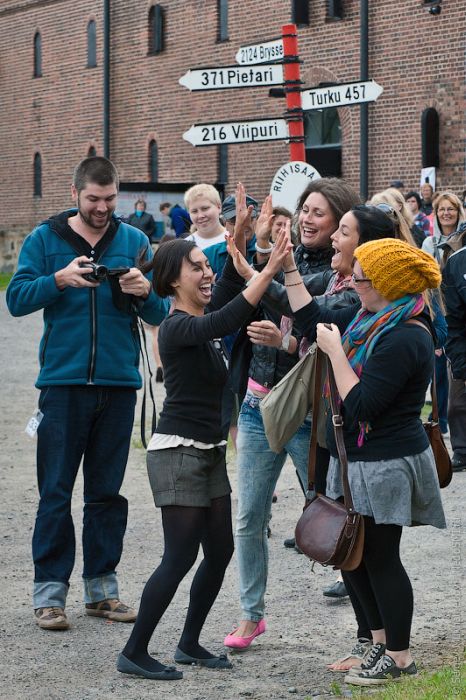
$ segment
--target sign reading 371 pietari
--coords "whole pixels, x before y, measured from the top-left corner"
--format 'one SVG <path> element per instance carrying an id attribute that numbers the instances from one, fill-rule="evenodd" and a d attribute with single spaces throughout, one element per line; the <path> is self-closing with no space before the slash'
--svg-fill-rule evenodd
<path id="1" fill-rule="evenodd" d="M 269 64 L 271 65 L 253 66 L 227 66 L 219 68 L 208 68 L 188 70 L 179 80 L 179 83 L 192 91 L 201 90 L 221 89 L 251 87 L 257 87 L 269 85 L 279 85 L 283 83 L 283 67 L 279 64 Z"/>

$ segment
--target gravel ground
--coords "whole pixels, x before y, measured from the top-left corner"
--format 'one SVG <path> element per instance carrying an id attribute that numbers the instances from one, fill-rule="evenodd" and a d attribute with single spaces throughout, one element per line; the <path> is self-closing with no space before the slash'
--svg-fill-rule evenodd
<path id="1" fill-rule="evenodd" d="M 292 465 L 287 463 L 278 485 L 278 501 L 273 507 L 269 584 L 267 595 L 268 631 L 245 652 L 230 654 L 235 667 L 230 671 L 211 671 L 184 666 L 184 680 L 162 684 L 121 675 L 115 671 L 115 660 L 130 632 L 127 625 L 86 617 L 81 598 L 81 554 L 79 546 L 66 609 L 72 626 L 68 632 L 43 632 L 33 623 L 31 597 L 33 571 L 30 553 L 30 543 L 37 502 L 35 467 L 35 444 L 23 431 L 36 405 L 37 393 L 33 386 L 37 370 L 37 351 L 41 328 L 41 314 L 14 320 L 7 314 L 4 291 L 0 296 L 2 374 L 1 409 L 1 521 L 2 619 L 1 624 L 3 677 L 0 694 L 4 699 L 73 700 L 118 698 L 125 700 L 159 697 L 170 699 L 208 700 L 246 698 L 258 700 L 329 695 L 332 682 L 343 677 L 326 671 L 324 665 L 349 650 L 356 629 L 349 601 L 332 601 L 322 596 L 322 587 L 334 581 L 334 573 L 317 565 L 313 573 L 307 558 L 283 547 L 283 539 L 291 535 L 302 506 L 302 497 Z M 430 670 L 448 663 L 459 663 L 464 632 L 464 585 L 461 578 L 464 561 L 464 495 L 466 472 L 454 475 L 453 482 L 443 494 L 449 529 L 443 532 L 429 527 L 406 529 L 403 538 L 403 557 L 415 590 L 415 614 L 413 632 L 413 652 L 420 667 Z M 123 492 L 129 498 L 130 512 L 123 557 L 119 569 L 121 598 L 136 606 L 145 581 L 159 561 L 163 550 L 160 513 L 154 509 L 145 471 L 145 452 L 140 448 L 136 426 Z M 207 621 L 202 640 L 209 649 L 223 651 L 222 639 L 238 621 L 239 611 L 236 563 L 233 559 L 217 601 Z M 171 662 L 186 610 L 191 576 L 186 577 L 150 645 L 150 652 L 165 662 Z M 78 478 L 73 506 L 78 542 L 80 537 L 82 502 L 82 479 Z M 232 454 L 228 466 L 233 487 L 235 483 L 235 462 Z M 157 385 L 159 407 L 161 402 L 161 388 Z"/>

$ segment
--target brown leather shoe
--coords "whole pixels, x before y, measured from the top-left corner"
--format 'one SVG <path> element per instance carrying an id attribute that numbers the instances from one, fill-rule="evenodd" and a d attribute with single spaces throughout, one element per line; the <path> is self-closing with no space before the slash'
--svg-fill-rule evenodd
<path id="1" fill-rule="evenodd" d="M 34 610 L 35 621 L 41 629 L 52 630 L 67 630 L 70 626 L 63 608 L 59 607 L 45 607 Z"/>
<path id="2" fill-rule="evenodd" d="M 121 602 L 119 599 L 107 599 L 94 603 L 87 603 L 85 607 L 85 611 L 87 615 L 99 617 L 121 622 L 134 622 L 137 616 L 137 611 Z"/>

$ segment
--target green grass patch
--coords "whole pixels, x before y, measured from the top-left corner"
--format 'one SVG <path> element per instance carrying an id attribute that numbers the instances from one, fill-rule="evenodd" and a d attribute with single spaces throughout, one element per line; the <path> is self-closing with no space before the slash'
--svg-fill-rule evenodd
<path id="1" fill-rule="evenodd" d="M 13 275 L 13 273 L 0 273 L 0 291 L 2 291 L 6 289 Z"/>
<path id="2" fill-rule="evenodd" d="M 415 678 L 407 678 L 389 684 L 383 687 L 360 688 L 344 684 L 345 689 L 350 689 L 352 699 L 368 698 L 375 700 L 450 700 L 466 698 L 466 664 L 462 663 L 456 667 L 447 667 L 433 673 L 421 674 Z M 331 683 L 330 691 L 334 696 L 342 697 L 342 692 L 338 683 Z"/>

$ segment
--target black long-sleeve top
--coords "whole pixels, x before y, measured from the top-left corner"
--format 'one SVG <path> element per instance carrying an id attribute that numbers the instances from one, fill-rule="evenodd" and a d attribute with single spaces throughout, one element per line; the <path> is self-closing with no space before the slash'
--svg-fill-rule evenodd
<path id="1" fill-rule="evenodd" d="M 206 443 L 218 443 L 223 439 L 221 427 L 221 404 L 223 388 L 227 378 L 227 368 L 222 354 L 212 341 L 232 333 L 247 321 L 254 309 L 240 292 L 243 287 L 243 280 L 237 276 L 229 258 L 219 281 L 213 288 L 212 299 L 203 316 L 194 316 L 182 311 L 176 311 L 162 322 L 159 332 L 159 348 L 163 366 L 166 395 L 156 432 L 171 435 L 177 435 Z"/>
<path id="2" fill-rule="evenodd" d="M 426 313 L 417 318 L 422 321 L 430 333 L 416 324 L 401 322 L 379 339 L 365 365 L 358 383 L 350 391 L 342 403 L 341 411 L 344 423 L 344 440 L 349 460 L 373 461 L 401 457 L 420 453 L 428 447 L 429 443 L 420 418 L 421 410 L 424 404 L 426 390 L 432 376 L 434 357 L 431 323 Z M 315 339 L 315 329 L 318 322 L 335 323 L 342 334 L 355 316 L 354 306 L 333 311 L 324 309 L 314 301 L 295 313 L 296 318 L 311 340 Z M 338 457 L 330 414 L 327 423 L 327 443 L 330 453 Z M 359 422 L 370 422 L 371 430 L 366 434 L 363 446 L 358 448 L 357 442 L 360 430 Z"/>

